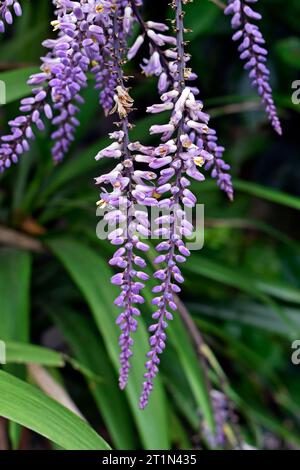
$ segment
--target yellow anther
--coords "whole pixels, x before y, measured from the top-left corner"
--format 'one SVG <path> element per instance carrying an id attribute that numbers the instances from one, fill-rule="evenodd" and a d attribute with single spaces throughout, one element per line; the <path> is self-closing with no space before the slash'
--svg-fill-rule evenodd
<path id="1" fill-rule="evenodd" d="M 102 209 L 104 209 L 107 205 L 107 203 L 102 199 L 98 201 L 97 201 L 96 205 Z"/>
<path id="2" fill-rule="evenodd" d="M 100 4 L 98 5 L 96 5 L 95 10 L 97 14 L 99 14 L 103 12 L 104 10 L 104 6 Z"/>
<path id="3" fill-rule="evenodd" d="M 195 157 L 194 160 L 195 165 L 201 167 L 203 166 L 205 162 L 203 157 L 199 156 L 197 157 Z"/>
<path id="4" fill-rule="evenodd" d="M 53 31 L 57 31 L 60 27 L 60 22 L 57 20 L 52 20 L 54 21 L 50 21 L 52 22 L 50 23 L 53 28 Z"/>

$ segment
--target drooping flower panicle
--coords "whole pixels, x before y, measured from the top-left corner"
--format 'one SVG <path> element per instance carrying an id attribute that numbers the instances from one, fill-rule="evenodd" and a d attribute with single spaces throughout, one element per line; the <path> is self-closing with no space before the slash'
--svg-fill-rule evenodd
<path id="1" fill-rule="evenodd" d="M 122 68 L 123 58 L 120 45 L 120 37 L 122 14 L 122 7 L 116 1 L 114 14 L 112 19 L 113 39 L 112 60 L 113 64 L 112 71 L 116 85 L 114 99 L 115 105 L 111 112 L 117 114 L 120 120 L 117 124 L 120 130 L 118 130 L 110 135 L 114 141 L 111 145 L 99 152 L 96 159 L 108 157 L 120 161 L 111 172 L 96 179 L 97 184 L 111 186 L 111 192 L 104 188 L 98 205 L 111 209 L 104 217 L 110 225 L 117 222 L 120 226 L 110 233 L 109 238 L 112 244 L 119 247 L 110 262 L 111 266 L 118 268 L 122 271 L 112 277 L 112 283 L 121 287 L 121 292 L 115 301 L 115 305 L 122 308 L 122 312 L 118 318 L 117 323 L 121 330 L 119 342 L 121 348 L 120 361 L 121 366 L 119 380 L 121 390 L 125 388 L 128 380 L 133 341 L 132 335 L 136 330 L 138 325 L 136 317 L 140 316 L 140 310 L 136 305 L 144 303 L 144 299 L 140 292 L 149 277 L 144 271 L 147 265 L 142 253 L 149 249 L 148 245 L 140 240 L 139 234 L 149 236 L 149 222 L 147 212 L 136 208 L 139 203 L 148 206 L 156 203 L 153 193 L 155 188 L 152 182 L 157 176 L 151 171 L 144 171 L 136 169 L 136 162 L 143 160 L 151 161 L 152 148 L 144 147 L 139 142 L 131 143 L 129 137 L 129 131 L 131 127 L 128 116 L 133 106 L 133 102 L 125 86 L 126 77 L 124 77 Z"/>
<path id="2" fill-rule="evenodd" d="M 257 89 L 270 121 L 275 131 L 280 135 L 282 134 L 282 128 L 277 113 L 272 94 L 272 89 L 270 83 L 270 72 L 266 65 L 268 52 L 265 46 L 265 41 L 261 32 L 258 27 L 253 21 L 262 20 L 262 15 L 253 10 L 252 5 L 259 0 L 228 0 L 228 5 L 225 11 L 225 15 L 232 15 L 232 20 L 231 22 L 233 29 L 237 30 L 233 36 L 233 41 L 241 41 L 238 49 L 241 59 L 246 61 L 245 69 L 249 71 L 249 75 L 252 85 Z"/>

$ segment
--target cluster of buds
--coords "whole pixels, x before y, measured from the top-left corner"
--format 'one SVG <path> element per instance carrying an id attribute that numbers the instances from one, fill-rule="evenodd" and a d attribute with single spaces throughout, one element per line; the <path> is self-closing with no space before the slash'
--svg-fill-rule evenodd
<path id="1" fill-rule="evenodd" d="M 228 0 L 228 5 L 225 11 L 225 15 L 232 15 L 232 19 L 231 23 L 233 29 L 237 30 L 233 36 L 233 41 L 241 41 L 238 49 L 241 59 L 246 61 L 244 68 L 249 71 L 249 75 L 252 85 L 257 89 L 270 121 L 275 131 L 281 136 L 282 130 L 272 95 L 272 89 L 269 82 L 270 72 L 266 66 L 268 50 L 265 47 L 265 41 L 258 27 L 253 21 L 261 20 L 262 16 L 252 9 L 252 5 L 259 0 Z"/>
<path id="2" fill-rule="evenodd" d="M 22 9 L 20 4 L 18 0 L 2 0 L 0 3 L 0 32 L 3 33 L 5 32 L 5 24 L 12 25 L 14 20 L 13 15 L 14 13 L 19 18 L 22 14 Z"/>
<path id="3" fill-rule="evenodd" d="M 0 152 L 0 173 L 10 167 L 12 163 L 18 162 L 20 155 L 29 150 L 31 140 L 35 135 L 35 130 L 43 131 L 45 127 L 44 119 L 50 120 L 55 129 L 52 135 L 53 144 L 52 151 L 54 162 L 60 162 L 69 149 L 74 137 L 75 130 L 79 123 L 76 115 L 84 101 L 81 95 L 82 90 L 87 86 L 87 76 L 89 71 L 93 72 L 95 79 L 95 87 L 100 90 L 100 101 L 106 113 L 111 109 L 116 85 L 113 75 L 110 61 L 112 42 L 112 32 L 109 19 L 115 8 L 115 2 L 106 0 L 73 1 L 69 0 L 54 0 L 56 19 L 50 23 L 57 34 L 57 39 L 45 40 L 42 45 L 50 51 L 42 59 L 41 71 L 29 77 L 28 84 L 33 87 L 31 96 L 21 101 L 20 110 L 23 114 L 9 122 L 10 128 L 10 134 L 1 137 Z M 124 18 L 125 30 L 120 31 L 120 36 L 124 40 L 131 30 L 134 19 L 127 1 L 122 1 L 119 6 L 121 14 Z M 18 2 L 7 1 L 0 8 L 9 15 L 7 7 L 14 3 L 15 10 L 19 13 Z"/>

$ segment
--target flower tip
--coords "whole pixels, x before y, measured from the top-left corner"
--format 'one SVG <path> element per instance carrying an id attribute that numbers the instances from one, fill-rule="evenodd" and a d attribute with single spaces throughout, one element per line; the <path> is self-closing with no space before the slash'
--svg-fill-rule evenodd
<path id="1" fill-rule="evenodd" d="M 144 411 L 148 404 L 148 403 L 145 399 L 141 399 L 139 403 L 139 409 L 143 411 Z"/>
<path id="2" fill-rule="evenodd" d="M 126 384 L 122 383 L 120 383 L 119 387 L 121 391 L 124 391 L 126 387 Z"/>

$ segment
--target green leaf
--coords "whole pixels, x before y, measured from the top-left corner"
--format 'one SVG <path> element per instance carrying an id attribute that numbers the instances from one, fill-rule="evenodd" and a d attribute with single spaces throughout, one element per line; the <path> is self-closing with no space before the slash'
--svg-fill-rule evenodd
<path id="1" fill-rule="evenodd" d="M 240 270 L 228 267 L 203 257 L 197 261 L 196 256 L 190 259 L 188 264 L 184 268 L 186 272 L 200 275 L 228 286 L 236 288 L 243 292 L 247 293 L 252 297 L 258 299 L 273 309 L 273 310 L 286 324 L 289 330 L 291 338 L 299 333 L 299 329 L 297 325 L 287 314 L 285 310 L 270 297 L 270 295 L 277 299 L 299 303 L 300 299 L 300 291 L 292 287 L 274 282 L 262 280 Z"/>
<path id="2" fill-rule="evenodd" d="M 6 342 L 12 340 L 25 342 L 29 342 L 29 324 L 30 302 L 31 259 L 31 257 L 27 252 L 11 249 L 0 249 L 0 297 L 1 301 L 0 312 L 0 339 Z M 9 423 L 9 433 L 14 448 L 17 448 L 19 444 L 20 432 L 19 426 L 14 423 Z M 21 378 L 25 378 L 25 369 L 21 366 L 8 364 L 4 366 L 7 371 Z"/>
<path id="3" fill-rule="evenodd" d="M 204 276 L 208 278 L 236 288 L 262 300 L 267 303 L 269 303 L 267 296 L 269 295 L 280 300 L 300 304 L 300 290 L 279 282 L 263 280 L 241 270 L 222 265 L 215 261 L 201 256 L 201 259 L 195 256 L 189 260 L 190 262 L 183 268 L 187 271 Z"/>
<path id="4" fill-rule="evenodd" d="M 33 363 L 43 365 L 45 366 L 60 367 L 64 366 L 65 362 L 61 354 L 57 352 L 43 347 L 19 343 L 17 342 L 6 342 L 6 363 L 13 363 L 24 364 Z"/>
<path id="5" fill-rule="evenodd" d="M 236 338 L 231 334 L 226 331 L 227 330 L 204 320 L 200 318 L 196 318 L 196 322 L 200 329 L 205 332 L 216 338 L 219 338 L 226 342 L 226 346 L 222 343 L 222 352 L 223 356 L 228 356 L 229 359 L 235 361 L 236 365 L 240 364 L 244 366 L 246 365 L 249 371 L 254 371 L 261 376 L 262 381 L 269 380 L 272 385 L 280 386 L 280 382 L 279 378 L 272 368 L 270 368 L 270 363 L 264 361 L 261 355 L 257 351 L 252 349 L 244 342 Z"/>
<path id="6" fill-rule="evenodd" d="M 29 295 L 31 267 L 31 258 L 29 254 L 25 252 L 12 249 L 2 249 L 0 252 L 0 295 L 1 303 L 0 310 L 1 314 L 0 331 L 0 338 L 5 341 L 8 340 L 27 341 L 29 332 Z"/>
<path id="7" fill-rule="evenodd" d="M 101 339 L 93 327 L 93 322 L 87 318 L 75 312 L 64 309 L 50 314 L 68 342 L 73 352 L 81 363 L 85 365 L 104 380 L 99 383 L 87 378 L 88 385 L 111 436 L 115 447 L 121 450 L 137 449 L 138 445 L 135 438 L 135 433 L 134 424 L 131 417 L 126 397 L 119 389 L 117 376 L 102 344 Z"/>
<path id="8" fill-rule="evenodd" d="M 191 338 L 187 332 L 179 314 L 176 315 L 169 329 L 170 340 L 171 340 L 177 352 L 184 372 L 186 376 L 194 396 L 194 398 L 199 409 L 203 415 L 207 423 L 212 430 L 214 429 L 215 425 L 214 417 L 210 398 L 205 380 L 205 371 L 200 367 L 199 360 L 195 352 L 195 348 Z"/>
<path id="9" fill-rule="evenodd" d="M 48 245 L 63 264 L 78 287 L 81 291 L 90 307 L 104 342 L 110 358 L 117 372 L 119 368 L 119 350 L 118 339 L 119 333 L 115 323 L 119 310 L 114 306 L 113 301 L 118 295 L 118 290 L 110 284 L 111 271 L 104 260 L 94 251 L 81 243 L 69 238 L 47 240 Z M 166 449 L 170 447 L 167 425 L 166 404 L 159 376 L 156 380 L 154 391 L 147 409 L 143 411 L 138 409 L 138 398 L 140 394 L 144 371 L 145 355 L 148 349 L 148 336 L 142 321 L 140 321 L 139 329 L 135 336 L 135 342 L 130 379 L 126 391 L 139 432 L 145 448 L 150 449 Z"/>
<path id="10" fill-rule="evenodd" d="M 35 387 L 20 380 L 2 371 L 0 373 L 0 416 L 11 420 L 34 431 L 52 441 L 66 450 L 108 450 L 109 446 L 88 424 L 70 411 L 44 394 Z"/>
<path id="11" fill-rule="evenodd" d="M 272 309 L 264 305 L 252 302 L 236 302 L 226 305 L 193 303 L 188 304 L 191 311 L 200 316 L 206 316 L 210 318 L 216 318 L 222 320 L 229 321 L 233 323 L 241 323 L 247 325 L 256 327 L 269 332 L 278 334 L 282 336 L 289 337 L 290 332 L 286 325 L 279 316 L 275 314 Z M 285 314 L 290 318 L 290 321 L 297 325 L 300 332 L 300 319 L 299 310 L 295 308 L 288 308 L 284 307 Z"/>
<path id="12" fill-rule="evenodd" d="M 270 188 L 254 183 L 246 181 L 238 180 L 234 180 L 234 186 L 237 190 L 263 199 L 295 209 L 300 211 L 300 198 L 293 196 L 275 189 Z"/>
<path id="13" fill-rule="evenodd" d="M 233 180 L 233 185 L 237 193 L 240 192 L 263 199 L 267 201 L 289 207 L 293 209 L 300 210 L 300 198 L 276 189 L 271 188 L 247 181 L 236 179 Z M 199 185 L 193 184 L 193 190 L 196 194 L 200 194 L 200 189 L 202 194 L 206 191 L 211 191 L 215 192 L 220 191 L 216 184 L 214 180 L 208 180 L 203 182 L 199 190 Z M 238 199 L 236 195 L 236 202 Z"/>
<path id="14" fill-rule="evenodd" d="M 36 67 L 29 67 L 22 69 L 17 69 L 5 72 L 0 73 L 0 81 L 4 81 L 6 88 L 6 98 L 3 104 L 7 104 L 29 95 L 31 90 L 31 87 L 27 85 L 27 81 L 30 75 L 38 72 L 40 70 Z"/>

